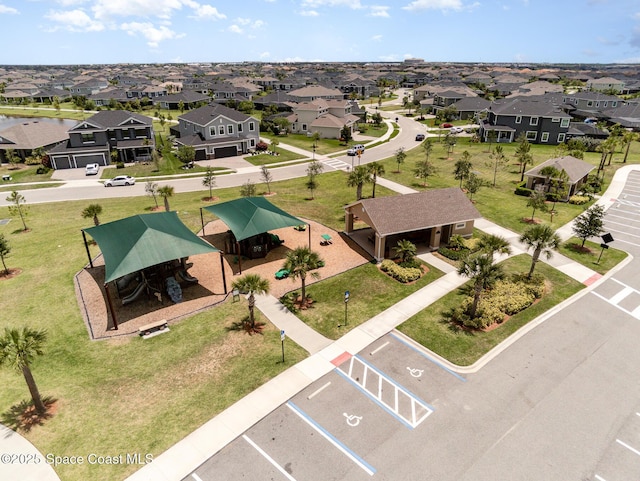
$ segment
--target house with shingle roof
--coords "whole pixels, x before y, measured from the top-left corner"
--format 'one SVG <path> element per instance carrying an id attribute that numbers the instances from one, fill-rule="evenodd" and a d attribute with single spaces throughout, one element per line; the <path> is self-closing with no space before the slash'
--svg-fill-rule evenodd
<path id="1" fill-rule="evenodd" d="M 308 85 L 308 86 L 290 91 L 289 94 L 293 99 L 299 102 L 310 102 L 319 99 L 329 100 L 330 99 L 343 99 L 344 95 L 338 88 L 329 88 L 319 85 Z"/>
<path id="2" fill-rule="evenodd" d="M 67 127 L 55 122 L 33 121 L 26 121 L 21 123 L 13 125 L 5 129 L 0 131 L 0 161 L 6 161 L 5 151 L 11 149 L 23 161 L 32 154 L 35 149 L 42 148 L 46 150 L 67 139 Z"/>
<path id="3" fill-rule="evenodd" d="M 405 239 L 409 240 L 418 246 L 422 245 L 434 251 L 442 244 L 446 244 L 453 235 L 468 237 L 472 235 L 475 220 L 482 216 L 461 189 L 453 187 L 395 196 L 363 199 L 345 206 L 345 233 L 357 242 L 379 262 L 386 258 L 399 241 Z M 364 223 L 367 227 L 356 229 L 356 223 Z"/>
<path id="4" fill-rule="evenodd" d="M 178 123 L 177 130 L 180 136 L 174 141 L 179 145 L 185 145 L 192 146 L 195 150 L 197 160 L 203 160 L 228 157 L 244 154 L 255 148 L 259 140 L 259 123 L 258 119 L 217 103 L 214 103 L 189 111 L 178 117 Z"/>
<path id="5" fill-rule="evenodd" d="M 329 100 L 320 99 L 313 101 L 299 103 L 293 107 L 292 123 L 291 128 L 292 132 L 305 134 L 309 132 L 313 133 L 317 132 L 324 138 L 340 138 L 342 129 L 346 126 L 353 132 L 357 126 L 359 120 L 358 116 L 351 113 L 352 103 L 347 100 Z"/>
<path id="6" fill-rule="evenodd" d="M 149 161 L 155 145 L 155 137 L 151 118 L 136 113 L 123 110 L 103 110 L 80 122 L 68 130 L 68 139 L 47 151 L 53 169 L 82 168 L 91 163 L 97 163 L 102 166 L 109 165 L 112 160 L 119 162 L 126 162 Z M 115 159 L 111 155 L 111 151 L 116 152 Z"/>
<path id="7" fill-rule="evenodd" d="M 487 118 L 481 122 L 479 134 L 482 142 L 488 141 L 491 131 L 495 132 L 494 142 L 513 142 L 521 135 L 525 136 L 530 143 L 556 145 L 565 141 L 571 120 L 571 116 L 563 111 L 557 103 L 545 96 L 537 97 L 518 97 L 493 101 L 489 108 Z"/>
<path id="8" fill-rule="evenodd" d="M 553 167 L 559 173 L 564 171 L 567 176 L 566 182 L 568 187 L 566 196 L 563 200 L 567 200 L 573 195 L 580 190 L 581 186 L 585 183 L 589 174 L 595 167 L 591 164 L 580 159 L 570 156 L 562 156 L 564 157 L 553 158 L 546 161 L 525 172 L 524 175 L 527 181 L 526 186 L 528 189 L 548 192 L 552 181 L 558 179 L 541 173 L 547 167 Z"/>

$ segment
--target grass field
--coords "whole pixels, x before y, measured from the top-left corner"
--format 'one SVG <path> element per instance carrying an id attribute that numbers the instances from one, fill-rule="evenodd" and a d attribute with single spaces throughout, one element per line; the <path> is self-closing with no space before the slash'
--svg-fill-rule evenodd
<path id="1" fill-rule="evenodd" d="M 577 292 L 585 286 L 545 264 L 538 263 L 535 271 L 542 274 L 549 283 L 545 294 L 540 301 L 512 317 L 495 329 L 487 332 L 463 329 L 448 322 L 446 314 L 461 303 L 465 296 L 464 289 L 471 281 L 467 282 L 463 287 L 446 295 L 418 314 L 412 317 L 399 326 L 398 329 L 429 349 L 457 365 L 464 366 L 471 365 L 483 355 L 530 321 Z M 530 255 L 519 255 L 503 261 L 505 273 L 518 273 L 527 272 L 531 262 Z"/>

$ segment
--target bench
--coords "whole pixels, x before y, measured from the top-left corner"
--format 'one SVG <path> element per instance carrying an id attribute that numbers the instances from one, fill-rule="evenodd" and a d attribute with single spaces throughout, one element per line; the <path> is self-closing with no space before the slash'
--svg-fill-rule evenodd
<path id="1" fill-rule="evenodd" d="M 5 181 L 11 181 L 12 179 L 11 175 L 2 175 L 2 180 Z"/>
<path id="2" fill-rule="evenodd" d="M 332 239 L 330 235 L 328 234 L 322 234 L 321 237 L 323 240 L 320 241 L 320 245 L 326 246 L 330 244 L 332 244 Z"/>
<path id="3" fill-rule="evenodd" d="M 139 328 L 139 335 L 146 339 L 165 332 L 169 332 L 169 328 L 166 319 L 161 320 L 157 321 L 144 325 Z"/>

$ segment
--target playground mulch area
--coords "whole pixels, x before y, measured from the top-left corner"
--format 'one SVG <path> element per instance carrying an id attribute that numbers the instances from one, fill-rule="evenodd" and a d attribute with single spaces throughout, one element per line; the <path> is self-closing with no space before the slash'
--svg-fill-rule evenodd
<path id="1" fill-rule="evenodd" d="M 107 286 L 119 329 L 115 329 L 108 313 L 108 301 L 104 284 L 104 261 L 102 255 L 93 260 L 94 267 L 87 266 L 75 276 L 75 284 L 78 303 L 91 339 L 105 339 L 138 334 L 139 327 L 160 320 L 167 320 L 170 325 L 230 299 L 232 281 L 247 273 L 257 274 L 270 280 L 270 294 L 276 297 L 300 288 L 300 280 L 289 279 L 275 280 L 275 274 L 281 267 L 288 252 L 296 247 L 309 245 L 309 230 L 299 231 L 291 227 L 270 231 L 285 242 L 273 249 L 263 258 L 250 259 L 244 258 L 238 259 L 236 255 L 213 253 L 190 256 L 188 262 L 193 264 L 188 270 L 189 275 L 198 279 L 198 283 L 189 283 L 176 277 L 181 286 L 183 299 L 178 303 L 173 303 L 165 291 L 158 295 L 151 292 L 144 292 L 133 302 L 123 305 L 122 299 L 137 284 L 136 280 L 119 294 L 113 282 Z M 308 285 L 369 262 L 371 257 L 349 238 L 320 224 L 309 221 L 311 228 L 311 248 L 319 253 L 326 265 L 318 270 L 319 279 L 307 278 Z M 222 251 L 226 249 L 225 242 L 228 228 L 220 219 L 205 225 L 203 238 Z M 331 244 L 324 245 L 322 234 L 331 236 Z"/>

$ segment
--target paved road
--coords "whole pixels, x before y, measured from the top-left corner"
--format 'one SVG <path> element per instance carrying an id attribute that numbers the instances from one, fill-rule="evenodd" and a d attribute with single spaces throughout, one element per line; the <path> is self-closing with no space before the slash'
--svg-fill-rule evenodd
<path id="1" fill-rule="evenodd" d="M 636 344 L 640 334 L 640 280 L 637 275 L 639 261 L 633 259 L 610 277 L 581 294 L 478 371 L 462 375 L 452 372 L 395 332 L 380 339 L 355 355 L 335 359 L 336 369 L 302 391 L 210 459 L 184 480 L 251 479 L 302 480 L 402 480 L 475 481 L 494 480 L 623 481 L 640 479 L 640 384 L 637 377 L 640 354 Z M 614 246 L 640 254 L 640 172 L 633 172 L 606 216 L 606 228 L 615 236 Z"/>

